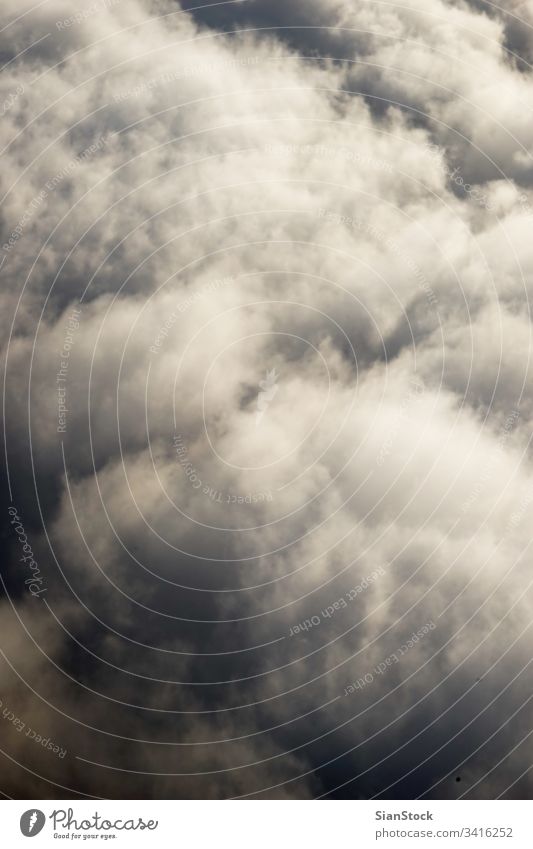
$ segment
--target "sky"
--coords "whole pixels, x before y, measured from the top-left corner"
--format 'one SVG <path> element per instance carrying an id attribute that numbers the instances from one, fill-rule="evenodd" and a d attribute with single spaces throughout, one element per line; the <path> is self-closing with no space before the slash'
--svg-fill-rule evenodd
<path id="1" fill-rule="evenodd" d="M 533 278 L 533 0 L 500 5 L 484 0 L 233 0 L 227 2 L 3 0 L 0 24 L 0 337 L 3 387 L 2 518 L 0 589 L 0 790 L 5 798 L 286 799 L 525 799 L 533 791 L 531 523 L 533 516 L 530 292 Z"/>

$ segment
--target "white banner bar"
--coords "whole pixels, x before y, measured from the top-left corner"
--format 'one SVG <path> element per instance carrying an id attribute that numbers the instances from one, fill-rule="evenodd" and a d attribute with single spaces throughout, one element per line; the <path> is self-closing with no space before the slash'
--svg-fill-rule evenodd
<path id="1" fill-rule="evenodd" d="M 412 849 L 427 847 L 517 847 L 530 849 L 533 845 L 530 820 L 533 804 L 529 801 L 438 801 L 434 802 L 306 801 L 118 801 L 23 801 L 0 802 L 1 845 L 9 848 L 28 845 L 30 839 L 35 838 L 35 848 L 61 845 L 68 841 L 82 845 L 152 847 L 183 847 L 227 849 L 291 849 L 329 846 L 334 843 L 353 848 L 405 846 Z"/>

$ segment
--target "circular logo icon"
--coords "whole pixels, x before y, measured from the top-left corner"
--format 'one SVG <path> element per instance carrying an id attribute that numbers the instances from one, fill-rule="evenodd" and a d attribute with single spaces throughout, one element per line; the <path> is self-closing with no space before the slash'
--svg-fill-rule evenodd
<path id="1" fill-rule="evenodd" d="M 20 821 L 20 828 L 23 835 L 27 837 L 32 837 L 38 834 L 44 827 L 46 820 L 45 814 L 41 811 L 37 809 L 30 809 L 22 814 Z"/>

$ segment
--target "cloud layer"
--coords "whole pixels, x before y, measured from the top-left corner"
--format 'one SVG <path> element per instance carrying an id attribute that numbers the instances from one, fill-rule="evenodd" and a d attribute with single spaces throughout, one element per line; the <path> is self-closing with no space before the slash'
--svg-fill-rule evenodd
<path id="1" fill-rule="evenodd" d="M 530 795 L 530 533 L 533 505 L 530 380 L 532 248 L 531 2 L 510 7 L 435 0 L 401 5 L 333 0 L 285 4 L 255 0 L 198 9 L 165 1 L 103 2 L 85 8 L 56 0 L 39 5 L 6 0 L 2 30 L 1 333 L 4 368 L 5 452 L 0 741 L 4 794 L 11 797 L 298 798 L 522 798 Z M 62 758 L 26 732 L 29 727 L 67 752 Z"/>

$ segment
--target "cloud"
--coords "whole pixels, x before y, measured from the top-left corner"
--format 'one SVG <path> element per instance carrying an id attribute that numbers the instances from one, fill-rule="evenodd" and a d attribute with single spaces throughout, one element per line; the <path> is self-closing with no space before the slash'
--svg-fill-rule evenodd
<path id="1" fill-rule="evenodd" d="M 529 401 L 530 130 L 524 105 L 532 92 L 529 70 L 508 55 L 522 44 L 512 24 L 474 4 L 414 3 L 402 9 L 340 2 L 232 4 L 193 12 L 165 2 L 101 3 L 83 11 L 56 0 L 38 8 L 8 2 L 2 48 L 11 61 L 3 77 L 1 254 L 2 346 L 5 362 L 7 484 L 2 648 L 6 682 L 1 701 L 22 721 L 69 752 L 60 760 L 4 719 L 0 735 L 9 774 L 2 789 L 11 796 L 200 797 L 433 797 L 527 795 L 529 754 L 527 708 L 528 630 L 531 618 L 527 551 L 532 506 Z M 28 592 L 20 543 L 7 511 L 14 504 L 47 588 L 41 599 Z"/>

